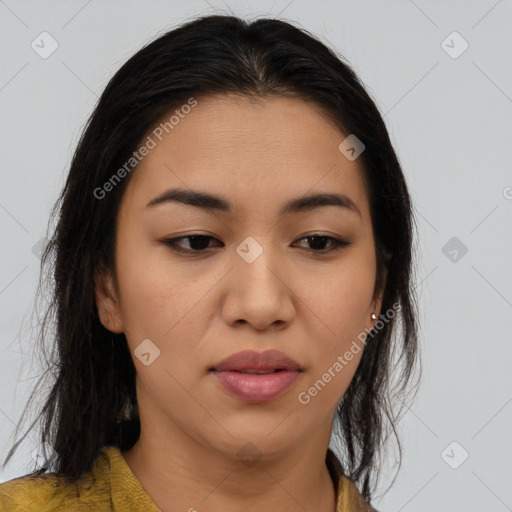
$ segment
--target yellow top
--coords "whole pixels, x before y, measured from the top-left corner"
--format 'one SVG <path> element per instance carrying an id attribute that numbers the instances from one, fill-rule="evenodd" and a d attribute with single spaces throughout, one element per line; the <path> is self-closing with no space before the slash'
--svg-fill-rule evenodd
<path id="1" fill-rule="evenodd" d="M 74 484 L 55 487 L 56 482 L 61 482 L 65 479 L 52 473 L 34 476 L 26 475 L 0 484 L 0 512 L 62 512 L 66 511 L 79 512 L 161 512 L 132 472 L 118 448 L 113 446 L 104 446 L 96 459 L 90 472 L 86 473 Z M 372 512 L 372 508 L 364 502 L 353 481 L 337 473 L 338 483 L 336 512 Z"/>

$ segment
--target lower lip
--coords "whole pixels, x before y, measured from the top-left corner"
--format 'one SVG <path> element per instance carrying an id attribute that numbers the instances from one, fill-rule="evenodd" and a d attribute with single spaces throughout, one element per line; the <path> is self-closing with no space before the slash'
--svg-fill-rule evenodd
<path id="1" fill-rule="evenodd" d="M 298 377 L 300 372 L 283 370 L 278 372 L 266 374 L 250 374 L 233 371 L 228 371 L 214 372 L 220 383 L 226 391 L 237 398 L 246 402 L 256 403 L 269 401 L 278 397 L 290 388 Z"/>

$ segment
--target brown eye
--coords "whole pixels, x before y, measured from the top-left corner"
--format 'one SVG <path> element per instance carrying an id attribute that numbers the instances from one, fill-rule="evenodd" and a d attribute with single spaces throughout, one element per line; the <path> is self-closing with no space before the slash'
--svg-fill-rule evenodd
<path id="1" fill-rule="evenodd" d="M 213 237 L 205 235 L 189 235 L 176 238 L 163 240 L 162 243 L 169 247 L 173 250 L 177 252 L 203 252 L 208 248 L 209 241 L 214 239 Z M 190 249 L 177 244 L 182 241 L 187 239 Z"/>
<path id="2" fill-rule="evenodd" d="M 310 252 L 327 253 L 347 246 L 351 244 L 351 242 L 321 234 L 312 234 L 300 239 L 300 241 L 305 240 L 311 245 Z M 331 243 L 331 248 L 325 249 L 325 245 L 329 242 Z"/>

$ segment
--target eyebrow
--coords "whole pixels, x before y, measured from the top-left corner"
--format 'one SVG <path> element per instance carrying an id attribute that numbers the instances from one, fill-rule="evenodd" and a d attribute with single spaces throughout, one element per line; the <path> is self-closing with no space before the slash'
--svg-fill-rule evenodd
<path id="1" fill-rule="evenodd" d="M 208 210 L 212 209 L 228 213 L 232 213 L 233 209 L 232 204 L 224 198 L 203 192 L 178 188 L 171 188 L 151 200 L 147 203 L 146 208 L 150 208 L 170 202 L 177 202 L 196 207 L 201 209 Z M 321 193 L 319 194 L 309 195 L 290 200 L 283 206 L 279 212 L 280 216 L 308 211 L 327 206 L 335 206 L 347 209 L 362 218 L 361 212 L 353 200 L 344 194 L 328 193 Z"/>

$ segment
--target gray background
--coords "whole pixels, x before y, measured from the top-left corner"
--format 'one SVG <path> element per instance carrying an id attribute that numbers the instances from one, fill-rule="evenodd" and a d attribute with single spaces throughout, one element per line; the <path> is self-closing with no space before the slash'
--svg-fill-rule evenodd
<path id="1" fill-rule="evenodd" d="M 39 370 L 32 360 L 28 323 L 39 271 L 36 243 L 45 235 L 49 210 L 59 192 L 82 126 L 111 75 L 144 44 L 195 14 L 232 12 L 247 17 L 269 15 L 294 21 L 340 51 L 359 74 L 383 113 L 413 196 L 419 223 L 418 259 L 416 282 L 420 298 L 423 377 L 418 396 L 400 426 L 404 450 L 403 466 L 391 490 L 376 505 L 380 511 L 512 511 L 511 370 L 512 262 L 512 170 L 510 157 L 512 129 L 512 1 L 316 1 L 296 0 L 251 2 L 202 0 L 174 1 L 89 1 L 31 2 L 0 0 L 0 45 L 2 53 L 0 76 L 1 141 L 0 227 L 2 231 L 0 278 L 0 455 L 3 459 L 12 440 L 10 436 Z M 31 437 L 0 477 L 2 481 L 24 474 L 38 438 Z M 58 42 L 58 49 L 45 60 L 30 45 L 45 30 Z M 388 469 L 383 476 L 381 490 L 386 490 L 397 468 L 390 451 Z M 470 46 L 458 56 L 464 41 L 450 34 L 456 30 Z M 462 464 L 464 450 L 470 455 Z"/>

